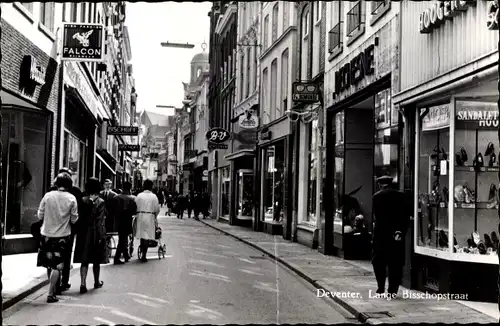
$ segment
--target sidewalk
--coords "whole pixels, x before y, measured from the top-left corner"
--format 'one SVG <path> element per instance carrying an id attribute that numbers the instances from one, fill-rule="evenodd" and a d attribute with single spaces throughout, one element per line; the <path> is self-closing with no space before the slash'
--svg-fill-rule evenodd
<path id="1" fill-rule="evenodd" d="M 498 323 L 498 319 L 480 312 L 467 305 L 451 300 L 421 299 L 406 299 L 400 298 L 393 300 L 369 298 L 369 291 L 375 291 L 377 287 L 370 263 L 359 261 L 347 261 L 337 257 L 323 255 L 316 251 L 299 244 L 285 240 L 280 236 L 274 236 L 242 227 L 232 226 L 212 220 L 199 220 L 204 224 L 233 237 L 259 250 L 288 267 L 319 289 L 323 289 L 328 292 L 347 293 L 359 293 L 362 298 L 340 298 L 336 296 L 332 299 L 355 315 L 358 320 L 371 324 L 392 323 L 474 323 Z M 422 292 L 401 288 L 399 293 L 401 297 L 403 292 L 417 294 Z"/>

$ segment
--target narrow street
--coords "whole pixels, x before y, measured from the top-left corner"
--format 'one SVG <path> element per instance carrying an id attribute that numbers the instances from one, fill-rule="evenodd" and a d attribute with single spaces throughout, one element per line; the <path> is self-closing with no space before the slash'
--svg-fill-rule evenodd
<path id="1" fill-rule="evenodd" d="M 192 219 L 179 220 L 174 217 L 164 217 L 163 208 L 159 221 L 163 231 L 163 239 L 167 246 L 166 258 L 158 261 L 157 248 L 149 248 L 147 264 L 137 261 L 137 249 L 132 260 L 126 265 L 105 265 L 101 270 L 104 287 L 98 290 L 92 290 L 93 277 L 90 271 L 87 281 L 89 292 L 83 296 L 79 294 L 80 279 L 78 269 L 71 279 L 72 288 L 61 296 L 58 303 L 49 304 L 45 303 L 48 287 L 44 288 L 5 311 L 5 324 L 188 324 L 263 323 L 268 324 L 297 323 L 336 323 L 355 322 L 349 314 L 331 300 L 316 297 L 316 290 L 303 280 L 254 249 Z"/>

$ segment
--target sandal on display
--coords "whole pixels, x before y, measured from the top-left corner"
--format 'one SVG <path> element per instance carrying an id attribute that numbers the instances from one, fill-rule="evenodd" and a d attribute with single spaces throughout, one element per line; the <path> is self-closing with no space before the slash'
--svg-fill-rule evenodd
<path id="1" fill-rule="evenodd" d="M 476 231 L 475 230 L 472 234 L 472 238 L 475 244 L 478 245 L 481 241 L 479 233 Z"/>
<path id="2" fill-rule="evenodd" d="M 464 147 L 462 147 L 460 151 L 462 163 L 463 161 L 464 163 L 468 161 L 468 156 L 466 151 Z"/>
<path id="3" fill-rule="evenodd" d="M 463 187 L 464 191 L 465 203 L 470 204 L 474 202 L 474 196 L 471 190 L 469 189 L 467 185 L 464 185 Z"/>
<path id="4" fill-rule="evenodd" d="M 491 142 L 489 142 L 486 148 L 485 153 L 484 155 L 487 156 L 493 153 L 494 153 L 494 144 Z"/>
<path id="5" fill-rule="evenodd" d="M 491 234 L 491 239 L 493 244 L 493 248 L 496 250 L 498 249 L 499 241 L 499 239 L 495 231 L 494 230 Z"/>
<path id="6" fill-rule="evenodd" d="M 489 162 L 488 165 L 490 167 L 494 167 L 494 166 L 497 162 L 497 158 L 495 153 L 492 153 L 490 156 Z"/>
<path id="7" fill-rule="evenodd" d="M 469 248 L 473 248 L 477 247 L 477 246 L 472 239 L 473 238 L 469 238 L 468 240 L 467 238 L 467 244 Z"/>
<path id="8" fill-rule="evenodd" d="M 484 243 L 481 241 L 478 245 L 478 250 L 479 254 L 484 255 L 487 253 L 487 249 Z"/>
<path id="9" fill-rule="evenodd" d="M 489 235 L 485 233 L 484 236 L 484 242 L 487 248 L 493 248 L 493 243 Z"/>
<path id="10" fill-rule="evenodd" d="M 439 238 L 438 243 L 440 247 L 448 247 L 448 238 L 444 230 L 440 230 L 439 233 Z"/>
<path id="11" fill-rule="evenodd" d="M 488 198 L 488 201 L 487 208 L 490 209 L 494 208 L 497 204 L 498 203 L 497 198 L 497 192 L 498 190 L 495 184 L 493 182 L 490 186 Z"/>

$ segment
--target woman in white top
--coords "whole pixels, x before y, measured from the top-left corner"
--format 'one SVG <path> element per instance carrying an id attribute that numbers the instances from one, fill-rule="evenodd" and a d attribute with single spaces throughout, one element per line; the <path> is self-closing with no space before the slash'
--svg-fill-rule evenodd
<path id="1" fill-rule="evenodd" d="M 70 243 L 71 227 L 78 219 L 77 199 L 69 191 L 72 186 L 72 180 L 67 174 L 59 174 L 56 179 L 55 183 L 57 190 L 50 191 L 43 197 L 38 210 L 38 218 L 43 221 L 41 229 L 42 241 L 41 256 L 40 254 L 41 265 L 47 268 L 50 282 L 49 293 L 47 299 L 47 303 L 58 302 L 55 293 L 55 288 L 60 276 L 60 272 L 64 266 L 64 257 Z"/>
<path id="2" fill-rule="evenodd" d="M 152 192 L 153 186 L 153 182 L 150 180 L 145 180 L 143 187 L 144 191 L 139 194 L 136 198 L 137 213 L 136 220 L 135 238 L 140 239 L 140 243 L 142 255 L 141 261 L 146 262 L 147 260 L 146 256 L 148 248 L 148 240 L 155 240 L 155 235 L 157 223 L 157 217 L 160 211 L 160 205 L 157 196 Z"/>

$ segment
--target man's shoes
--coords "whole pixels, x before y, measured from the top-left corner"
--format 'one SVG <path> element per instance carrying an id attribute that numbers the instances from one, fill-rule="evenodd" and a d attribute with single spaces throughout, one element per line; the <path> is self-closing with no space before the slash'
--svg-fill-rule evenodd
<path id="1" fill-rule="evenodd" d="M 114 265 L 118 265 L 125 264 L 123 261 L 119 260 L 115 260 L 114 263 Z"/>
<path id="2" fill-rule="evenodd" d="M 71 284 L 69 283 L 65 284 L 64 283 L 61 287 L 61 292 L 63 292 L 69 290 L 71 288 Z"/>
<path id="3" fill-rule="evenodd" d="M 87 289 L 86 286 L 80 286 L 80 294 L 84 294 L 87 293 Z"/>
<path id="4" fill-rule="evenodd" d="M 55 296 L 57 295 L 51 295 L 50 297 L 50 294 L 47 298 L 47 303 L 54 303 L 59 301 L 59 299 Z"/>
<path id="5" fill-rule="evenodd" d="M 128 258 L 125 258 L 125 263 L 128 263 L 130 261 L 130 257 L 126 257 Z"/>

